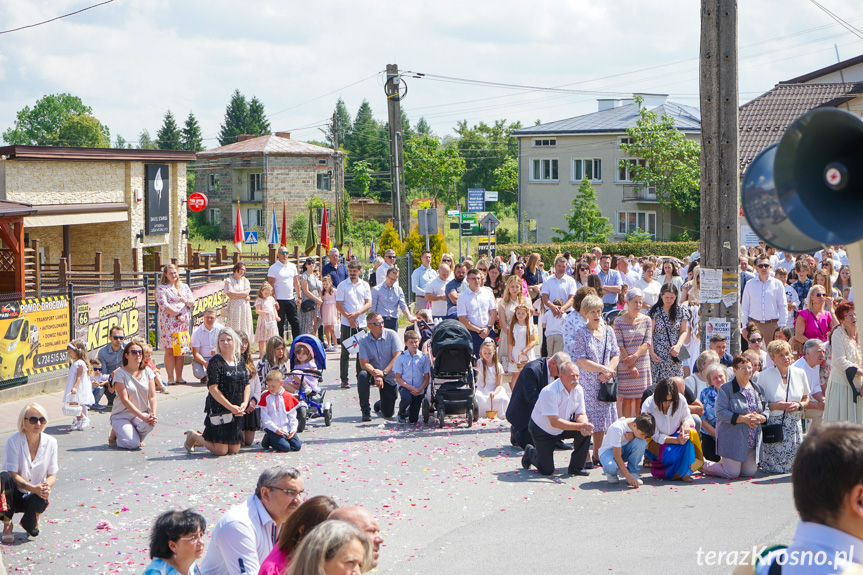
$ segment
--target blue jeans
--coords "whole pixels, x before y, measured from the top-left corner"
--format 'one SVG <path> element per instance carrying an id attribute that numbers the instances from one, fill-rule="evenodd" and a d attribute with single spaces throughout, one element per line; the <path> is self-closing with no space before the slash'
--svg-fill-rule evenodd
<path id="1" fill-rule="evenodd" d="M 409 390 L 403 387 L 399 387 L 400 400 L 398 414 L 408 419 L 410 423 L 417 423 L 421 408 L 424 395 L 415 396 L 411 394 Z"/>
<path id="2" fill-rule="evenodd" d="M 269 430 L 264 430 L 269 442 L 270 447 L 279 452 L 285 452 L 300 451 L 302 446 L 301 441 L 296 433 L 289 441 L 284 435 L 277 434 Z"/>
<path id="3" fill-rule="evenodd" d="M 642 461 L 646 447 L 646 439 L 634 438 L 621 448 L 621 455 L 630 473 L 639 473 L 641 461 Z M 602 465 L 604 473 L 611 475 L 618 475 L 620 470 L 614 457 L 614 450 L 610 449 L 603 452 L 600 456 L 600 461 Z"/>
<path id="4" fill-rule="evenodd" d="M 92 388 L 94 399 L 93 405 L 98 406 L 103 395 L 105 395 L 106 391 L 105 386 L 100 385 Z"/>

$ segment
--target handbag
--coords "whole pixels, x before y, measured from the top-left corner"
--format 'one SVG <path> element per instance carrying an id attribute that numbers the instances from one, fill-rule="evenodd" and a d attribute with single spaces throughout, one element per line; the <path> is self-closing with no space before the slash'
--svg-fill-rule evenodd
<path id="1" fill-rule="evenodd" d="M 787 412 L 783 412 L 781 423 L 769 424 L 765 423 L 761 425 L 762 435 L 762 441 L 765 443 L 781 443 L 784 439 L 784 435 L 783 426 Z M 786 396 L 785 401 L 787 402 L 790 389 L 790 372 L 789 374 L 789 380 L 786 386 Z"/>
<path id="2" fill-rule="evenodd" d="M 78 395 L 71 393 L 66 396 L 62 409 L 63 416 L 76 417 L 82 416 L 83 411 L 82 406 L 78 404 Z"/>
<path id="3" fill-rule="evenodd" d="M 316 306 L 316 302 L 311 299 L 306 299 L 302 301 L 300 308 L 302 312 L 311 312 L 315 310 Z"/>
<path id="4" fill-rule="evenodd" d="M 232 422 L 234 418 L 233 414 L 225 413 L 226 414 L 214 415 L 210 415 L 209 417 L 211 425 L 220 425 L 230 423 Z"/>
<path id="5" fill-rule="evenodd" d="M 606 382 L 600 382 L 597 400 L 601 402 L 605 402 L 609 403 L 617 401 L 617 391 L 618 385 L 616 375 Z M 602 361 L 605 362 L 608 340 L 607 333 L 604 332 L 605 341 L 603 351 Z"/>
<path id="6" fill-rule="evenodd" d="M 174 357 L 186 356 L 185 355 L 191 354 L 190 340 L 189 331 L 181 331 L 179 332 L 175 332 L 171 334 L 171 342 Z"/>

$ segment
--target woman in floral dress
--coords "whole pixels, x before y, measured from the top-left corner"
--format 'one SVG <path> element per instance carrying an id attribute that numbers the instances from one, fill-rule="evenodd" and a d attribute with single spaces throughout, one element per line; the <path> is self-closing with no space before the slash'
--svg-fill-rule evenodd
<path id="1" fill-rule="evenodd" d="M 651 359 L 652 359 L 651 370 L 654 383 L 666 378 L 684 376 L 682 360 L 678 356 L 686 341 L 689 330 L 690 313 L 688 307 L 677 305 L 678 292 L 677 287 L 672 283 L 667 283 L 662 286 L 659 299 L 648 312 L 654 323 L 653 325 Z"/>
<path id="2" fill-rule="evenodd" d="M 249 336 L 253 335 L 253 328 L 250 301 L 250 295 L 251 287 L 248 280 L 245 276 L 246 268 L 245 263 L 239 262 L 234 265 L 232 275 L 225 278 L 225 292 L 228 299 L 223 315 L 224 325 L 240 333 L 244 333 Z"/>
<path id="3" fill-rule="evenodd" d="M 183 376 L 184 360 L 182 356 L 175 356 L 172 345 L 172 334 L 179 332 L 190 332 L 190 326 L 195 300 L 188 285 L 180 281 L 177 266 L 168 263 L 163 269 L 160 284 L 157 288 L 156 295 L 158 307 L 159 333 L 159 347 L 165 350 L 164 361 L 168 383 L 185 383 Z"/>

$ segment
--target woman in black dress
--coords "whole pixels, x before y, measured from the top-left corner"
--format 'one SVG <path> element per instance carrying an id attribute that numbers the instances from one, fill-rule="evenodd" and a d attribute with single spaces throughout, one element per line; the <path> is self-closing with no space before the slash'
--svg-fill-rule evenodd
<path id="1" fill-rule="evenodd" d="M 205 402 L 205 426 L 202 434 L 189 429 L 186 433 L 185 447 L 190 453 L 196 445 L 201 445 L 217 456 L 238 453 L 243 440 L 242 419 L 250 399 L 249 373 L 241 354 L 241 340 L 234 331 L 228 328 L 223 328 L 218 335 L 218 351 L 209 362 L 207 369 L 209 394 Z"/>

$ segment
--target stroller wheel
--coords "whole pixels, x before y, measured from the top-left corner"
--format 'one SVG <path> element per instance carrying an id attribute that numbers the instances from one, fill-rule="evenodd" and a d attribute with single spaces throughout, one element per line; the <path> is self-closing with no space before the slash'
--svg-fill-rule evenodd
<path id="1" fill-rule="evenodd" d="M 442 428 L 444 427 L 444 423 L 445 409 L 443 405 L 441 404 L 438 408 L 438 409 L 436 413 L 437 420 L 438 418 L 439 427 Z"/>
<path id="2" fill-rule="evenodd" d="M 428 424 L 430 416 L 430 407 L 428 399 L 424 398 L 422 402 L 422 415 L 424 424 Z"/>
<path id="3" fill-rule="evenodd" d="M 308 408 L 305 406 L 301 406 L 297 408 L 297 419 L 298 421 L 297 432 L 303 432 L 305 427 L 308 412 Z"/>
<path id="4" fill-rule="evenodd" d="M 323 415 L 325 424 L 328 428 L 331 425 L 333 412 L 332 414 L 332 407 L 330 406 L 324 410 Z"/>
<path id="5" fill-rule="evenodd" d="M 470 408 L 466 410 L 466 416 L 467 426 L 468 428 L 472 427 L 473 421 L 473 409 Z"/>

